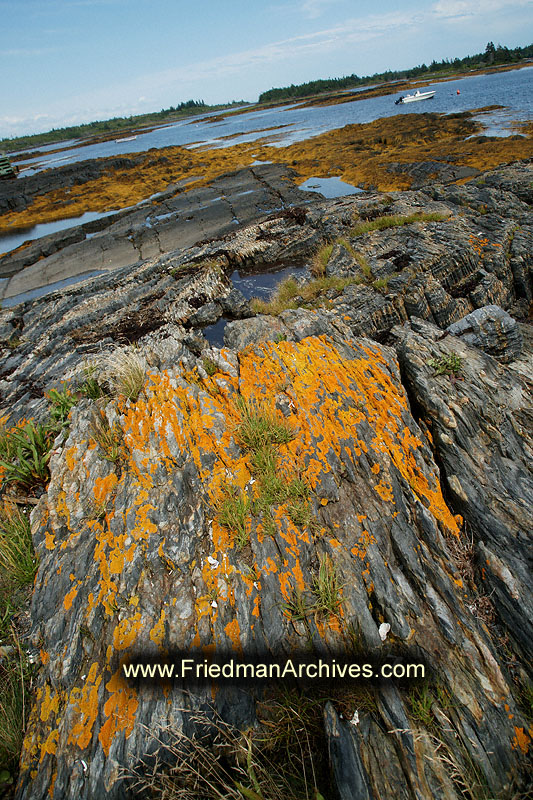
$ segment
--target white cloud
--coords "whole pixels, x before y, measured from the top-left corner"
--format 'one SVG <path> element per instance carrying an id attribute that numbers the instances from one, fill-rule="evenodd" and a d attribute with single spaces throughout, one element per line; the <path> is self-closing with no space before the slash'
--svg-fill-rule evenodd
<path id="1" fill-rule="evenodd" d="M 432 14 L 438 18 L 445 20 L 452 20 L 468 18 L 476 18 L 483 19 L 486 15 L 518 8 L 531 7 L 533 10 L 533 0 L 439 0 L 431 9 Z"/>
<path id="2" fill-rule="evenodd" d="M 14 48 L 0 51 L 0 57 L 7 58 L 12 58 L 21 57 L 25 58 L 30 57 L 39 57 L 49 55 L 54 52 L 58 52 L 58 48 L 54 47 L 55 48 Z"/>
<path id="3" fill-rule="evenodd" d="M 300 7 L 300 12 L 310 19 L 314 19 L 320 16 L 331 6 L 340 2 L 342 0 L 303 0 Z"/>

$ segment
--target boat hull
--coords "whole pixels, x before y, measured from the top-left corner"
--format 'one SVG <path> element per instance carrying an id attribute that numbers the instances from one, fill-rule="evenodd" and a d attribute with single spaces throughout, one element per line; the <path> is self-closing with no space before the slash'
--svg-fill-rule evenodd
<path id="1" fill-rule="evenodd" d="M 407 95 L 401 99 L 401 103 L 403 104 L 425 100 L 428 100 L 433 98 L 435 94 L 435 90 L 430 92 L 423 93 L 412 95 Z"/>

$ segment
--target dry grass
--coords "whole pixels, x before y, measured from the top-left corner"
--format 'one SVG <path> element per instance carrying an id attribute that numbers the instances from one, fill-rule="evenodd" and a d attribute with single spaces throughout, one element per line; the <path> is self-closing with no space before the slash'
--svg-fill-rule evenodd
<path id="1" fill-rule="evenodd" d="M 319 248 L 319 249 L 315 254 L 312 260 L 310 270 L 314 277 L 322 277 L 324 276 L 333 250 L 334 244 L 330 243 L 326 243 Z"/>
<path id="2" fill-rule="evenodd" d="M 277 762 L 268 757 L 262 741 L 256 732 L 241 731 L 225 722 L 216 712 L 205 713 L 185 711 L 197 732 L 189 737 L 182 732 L 166 729 L 158 736 L 159 748 L 151 766 L 144 764 L 129 773 L 134 783 L 133 788 L 143 797 L 149 797 L 153 800 L 290 800 L 324 800 L 316 785 L 313 770 L 310 778 L 303 762 L 312 763 L 313 756 L 308 739 L 300 732 L 303 748 L 298 747 L 295 763 Z M 292 726 L 297 729 L 296 720 L 292 720 Z"/>
<path id="3" fill-rule="evenodd" d="M 125 348 L 118 349 L 107 355 L 102 364 L 100 372 L 112 395 L 116 397 L 124 397 L 135 402 L 143 389 L 146 378 L 146 360 L 140 351 L 132 345 Z"/>

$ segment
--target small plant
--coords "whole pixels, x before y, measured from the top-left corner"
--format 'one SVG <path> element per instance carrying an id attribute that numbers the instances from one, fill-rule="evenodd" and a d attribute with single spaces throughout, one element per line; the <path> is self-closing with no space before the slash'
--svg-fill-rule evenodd
<path id="1" fill-rule="evenodd" d="M 454 353 L 438 358 L 434 358 L 428 361 L 428 365 L 434 369 L 434 375 L 446 375 L 457 378 L 461 373 L 463 365 L 463 359 Z"/>
<path id="2" fill-rule="evenodd" d="M 378 291 L 386 291 L 388 286 L 388 278 L 383 278 L 375 280 L 372 284 L 373 288 L 374 288 Z"/>
<path id="3" fill-rule="evenodd" d="M 49 477 L 48 464 L 52 439 L 52 431 L 46 426 L 29 421 L 19 427 L 15 427 L 8 431 L 4 430 L 0 434 L 0 466 L 3 471 L 2 480 L 6 483 L 14 483 L 25 489 L 29 489 L 35 486 L 46 483 Z"/>
<path id="4" fill-rule="evenodd" d="M 95 364 L 86 363 L 84 367 L 85 376 L 86 376 L 84 381 L 80 386 L 79 390 L 83 397 L 96 400 L 104 396 L 105 392 L 98 380 L 98 370 Z"/>
<path id="5" fill-rule="evenodd" d="M 124 442 L 122 430 L 117 421 L 111 427 L 104 411 L 94 414 L 91 425 L 91 432 L 95 440 L 99 446 L 104 458 L 109 461 L 116 464 L 120 462 L 123 456 L 123 448 Z"/>
<path id="6" fill-rule="evenodd" d="M 231 531 L 235 534 L 235 541 L 238 549 L 242 549 L 248 543 L 249 537 L 249 532 L 247 522 L 250 506 L 250 501 L 238 486 L 234 485 L 226 485 L 222 487 L 223 498 L 218 508 L 218 519 L 221 525 Z"/>
<path id="7" fill-rule="evenodd" d="M 65 427 L 68 423 L 68 418 L 70 411 L 77 401 L 77 397 L 74 395 L 65 387 L 62 391 L 55 389 L 51 389 L 48 394 L 48 398 L 50 402 L 50 417 L 53 425 L 58 429 Z"/>
<path id="8" fill-rule="evenodd" d="M 34 552 L 30 527 L 29 517 L 13 503 L 4 502 L 0 509 L 0 563 L 8 579 L 12 582 L 22 586 L 32 583 L 37 569 L 37 560 Z"/>
<path id="9" fill-rule="evenodd" d="M 294 524 L 301 527 L 309 527 L 311 520 L 311 510 L 309 502 L 306 500 L 296 500 L 291 502 L 288 506 L 287 512 L 289 517 Z"/>
<path id="10" fill-rule="evenodd" d="M 434 700 L 433 694 L 425 682 L 424 684 L 416 685 L 411 688 L 409 696 L 412 716 L 425 727 L 430 728 L 434 723 L 434 717 L 432 711 Z"/>
<path id="11" fill-rule="evenodd" d="M 131 346 L 123 349 L 118 349 L 107 356 L 104 368 L 105 377 L 111 393 L 117 396 L 122 396 L 134 402 L 138 399 L 144 385 L 146 377 L 146 362 L 144 357 L 135 347 Z"/>
<path id="12" fill-rule="evenodd" d="M 274 335 L 274 341 L 275 343 L 279 343 L 282 341 L 286 341 L 287 337 L 286 338 L 286 334 L 281 333 Z"/>
<path id="13" fill-rule="evenodd" d="M 295 433 L 286 421 L 278 416 L 273 408 L 263 403 L 259 403 L 242 399 L 239 404 L 242 417 L 236 432 L 237 441 L 242 448 L 248 451 L 258 452 L 266 446 L 285 444 L 294 438 Z"/>
<path id="14" fill-rule="evenodd" d="M 211 377 L 217 373 L 218 367 L 216 363 L 212 360 L 207 357 L 203 357 L 203 367 L 206 373 Z"/>
<path id="15" fill-rule="evenodd" d="M 313 611 L 313 607 L 308 604 L 302 593 L 299 589 L 294 589 L 291 596 L 282 604 L 283 613 L 292 621 L 304 621 Z"/>
<path id="16" fill-rule="evenodd" d="M 318 574 L 313 583 L 313 591 L 316 597 L 316 602 L 314 607 L 317 612 L 325 614 L 338 614 L 340 608 L 342 587 L 337 576 L 336 568 L 328 554 L 326 554 L 320 558 L 319 570 Z"/>

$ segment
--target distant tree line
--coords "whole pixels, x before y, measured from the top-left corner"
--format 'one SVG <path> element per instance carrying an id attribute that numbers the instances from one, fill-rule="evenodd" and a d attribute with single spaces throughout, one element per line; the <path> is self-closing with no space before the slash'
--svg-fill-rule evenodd
<path id="1" fill-rule="evenodd" d="M 259 103 L 271 102 L 288 99 L 299 98 L 331 91 L 353 88 L 370 84 L 415 78 L 427 74 L 433 74 L 444 71 L 455 71 L 491 65 L 498 65 L 515 62 L 528 58 L 533 58 L 533 44 L 522 48 L 511 49 L 489 42 L 484 52 L 462 58 L 444 59 L 438 62 L 434 60 L 428 65 L 424 64 L 405 70 L 388 70 L 384 72 L 362 77 L 354 74 L 340 78 L 321 79 L 281 88 L 273 88 L 259 95 Z"/>
<path id="2" fill-rule="evenodd" d="M 61 128 L 55 128 L 45 133 L 25 136 L 8 138 L 0 140 L 0 150 L 10 151 L 21 150 L 46 144 L 91 136 L 103 135 L 113 132 L 119 132 L 145 125 L 156 124 L 167 118 L 176 118 L 203 113 L 245 104 L 244 101 L 234 101 L 228 104 L 214 106 L 205 104 L 204 100 L 195 100 L 191 99 L 165 109 L 140 115 L 125 117 L 120 117 Z"/>

